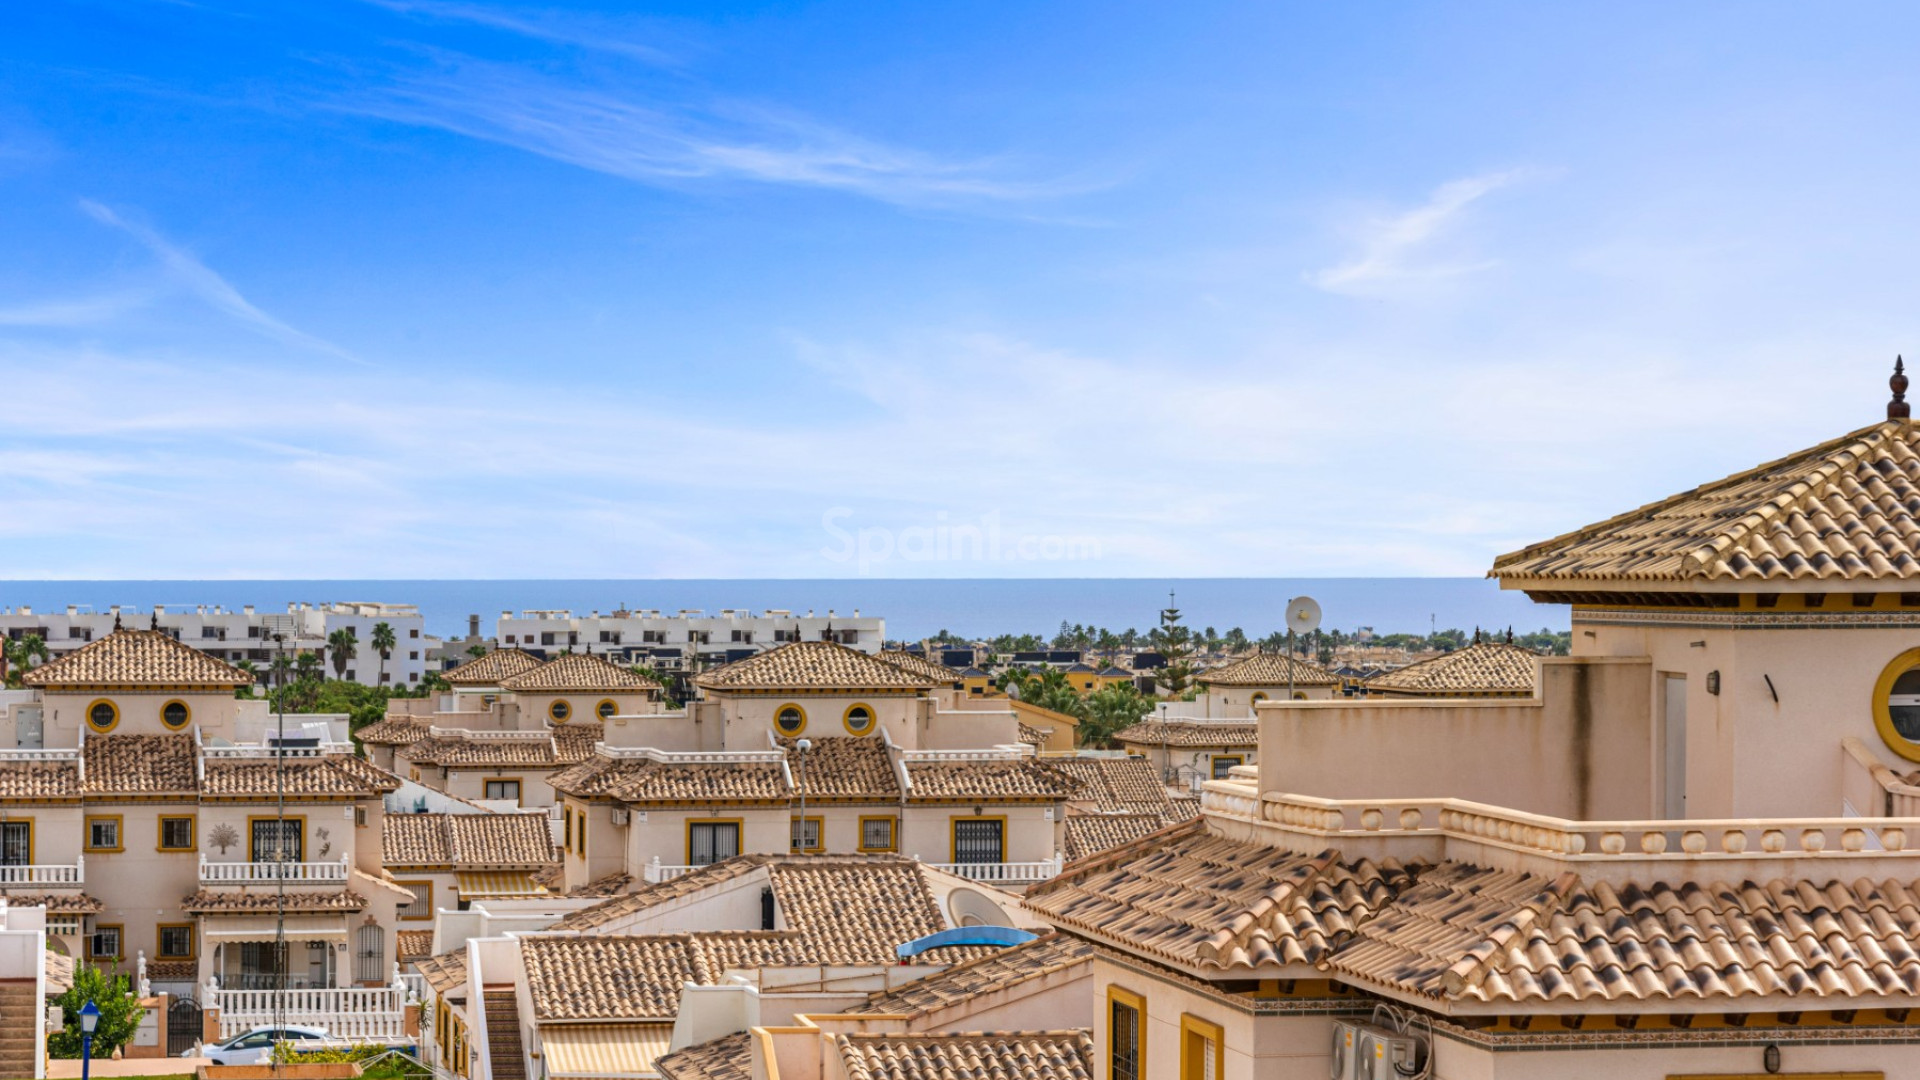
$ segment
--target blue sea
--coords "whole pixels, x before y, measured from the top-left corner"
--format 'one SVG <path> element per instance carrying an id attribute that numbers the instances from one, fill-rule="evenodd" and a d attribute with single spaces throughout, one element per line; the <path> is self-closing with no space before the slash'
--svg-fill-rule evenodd
<path id="1" fill-rule="evenodd" d="M 1256 638 L 1283 626 L 1286 601 L 1305 594 L 1320 602 L 1327 628 L 1423 633 L 1431 629 L 1567 630 L 1571 622 L 1567 607 L 1538 605 L 1483 578 L 1131 579 L 463 580 L 306 580 L 0 581 L 0 607 L 30 606 L 37 611 L 58 611 L 73 603 L 103 610 L 115 604 L 130 608 L 252 605 L 261 610 L 284 610 L 288 602 L 378 601 L 419 605 L 429 634 L 464 635 L 469 614 L 481 615 L 482 634 L 490 635 L 501 611 L 568 609 L 580 614 L 621 608 L 718 611 L 724 608 L 779 609 L 882 616 L 890 638 L 914 640 L 945 630 L 968 636 L 1031 632 L 1051 636 L 1063 621 L 1120 630 L 1151 628 L 1171 592 L 1187 626 L 1225 631 L 1237 626 Z"/>

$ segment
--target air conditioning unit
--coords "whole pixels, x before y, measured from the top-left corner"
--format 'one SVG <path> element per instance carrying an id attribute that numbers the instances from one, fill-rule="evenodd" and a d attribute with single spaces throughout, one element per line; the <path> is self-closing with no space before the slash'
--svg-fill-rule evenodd
<path id="1" fill-rule="evenodd" d="M 630 812 L 626 807 L 616 806 L 611 809 L 611 821 L 614 826 L 626 826 L 629 822 Z"/>
<path id="2" fill-rule="evenodd" d="M 1329 1080 L 1359 1080 L 1360 1074 L 1357 1070 L 1358 1053 L 1364 1029 L 1361 1025 L 1335 1018 L 1331 1023 L 1330 1067 Z"/>
<path id="3" fill-rule="evenodd" d="M 1418 1073 L 1422 1055 L 1421 1040 L 1411 1035 L 1397 1033 L 1374 1027 L 1366 1027 L 1361 1030 L 1354 1080 L 1401 1080 Z"/>

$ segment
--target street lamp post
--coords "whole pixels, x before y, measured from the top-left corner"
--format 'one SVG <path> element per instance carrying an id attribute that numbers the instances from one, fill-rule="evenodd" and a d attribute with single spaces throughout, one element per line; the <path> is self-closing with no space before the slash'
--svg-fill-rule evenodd
<path id="1" fill-rule="evenodd" d="M 91 1041 L 99 1020 L 100 1012 L 95 1002 L 90 998 L 78 1013 L 82 1032 L 82 1080 L 90 1080 Z"/>

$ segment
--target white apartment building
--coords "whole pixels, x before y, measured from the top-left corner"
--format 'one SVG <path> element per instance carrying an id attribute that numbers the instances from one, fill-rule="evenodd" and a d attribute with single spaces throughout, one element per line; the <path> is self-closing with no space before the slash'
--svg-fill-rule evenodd
<path id="1" fill-rule="evenodd" d="M 705 666 L 735 660 L 794 641 L 830 640 L 869 654 L 879 653 L 885 640 L 885 619 L 862 616 L 857 609 L 849 615 L 781 610 L 722 609 L 717 615 L 685 609 L 673 613 L 659 610 L 619 610 L 580 616 L 566 610 L 503 611 L 497 623 L 498 645 L 532 651 L 578 649 L 625 663 L 645 663 L 660 670 L 681 670 L 686 657 L 697 654 Z"/>
<path id="2" fill-rule="evenodd" d="M 150 612 L 116 605 L 101 612 L 71 604 L 62 611 L 37 612 L 25 605 L 0 609 L 0 634 L 13 641 L 37 634 L 46 644 L 54 660 L 110 635 L 118 622 L 128 629 L 158 628 L 179 642 L 225 662 L 251 661 L 263 678 L 276 646 L 272 635 L 285 634 L 288 653 L 324 652 L 329 635 L 343 628 L 353 633 L 358 645 L 342 676 L 349 681 L 409 685 L 419 682 L 428 670 L 428 654 L 435 642 L 425 634 L 423 618 L 415 605 L 366 602 L 288 603 L 285 613 L 257 611 L 251 604 L 235 611 L 216 605 L 177 606 L 156 604 Z M 392 627 L 397 643 L 383 663 L 370 644 L 375 626 L 383 621 Z M 334 677 L 331 662 L 326 673 Z"/>

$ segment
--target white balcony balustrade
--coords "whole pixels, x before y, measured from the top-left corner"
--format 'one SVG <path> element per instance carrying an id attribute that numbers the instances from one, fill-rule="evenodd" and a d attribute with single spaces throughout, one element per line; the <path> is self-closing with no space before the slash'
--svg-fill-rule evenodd
<path id="1" fill-rule="evenodd" d="M 929 863 L 936 869 L 959 876 L 978 883 L 1005 888 L 1020 888 L 1048 880 L 1060 873 L 1064 859 L 1057 853 L 1054 858 L 1032 862 L 991 862 Z"/>
<path id="2" fill-rule="evenodd" d="M 247 862 L 209 862 L 203 854 L 200 863 L 199 879 L 202 884 L 221 885 L 246 885 L 264 883 L 328 884 L 342 885 L 349 879 L 349 866 L 346 856 L 336 861 L 322 862 L 269 861 Z"/>
<path id="3" fill-rule="evenodd" d="M 0 865 L 0 886 L 79 887 L 85 885 L 84 856 L 78 856 L 75 864 L 66 864 Z"/>

